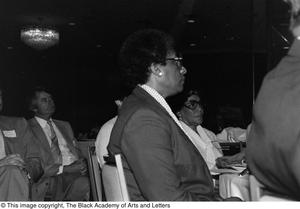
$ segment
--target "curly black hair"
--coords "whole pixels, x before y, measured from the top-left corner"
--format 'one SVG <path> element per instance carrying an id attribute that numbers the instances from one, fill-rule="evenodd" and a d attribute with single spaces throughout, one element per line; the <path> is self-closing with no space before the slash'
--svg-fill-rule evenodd
<path id="1" fill-rule="evenodd" d="M 203 95 L 199 91 L 191 89 L 184 89 L 182 92 L 175 96 L 170 98 L 167 100 L 173 112 L 175 112 L 175 113 L 181 110 L 185 103 L 186 101 L 187 103 L 188 98 L 193 95 L 197 95 L 200 99 L 199 103 L 200 101 L 201 106 L 205 106 L 205 105 L 202 98 L 203 98 Z"/>
<path id="2" fill-rule="evenodd" d="M 149 67 L 153 64 L 160 64 L 165 65 L 167 53 L 175 49 L 174 39 L 166 33 L 159 30 L 153 29 L 143 29 L 145 30 L 140 30 L 132 34 L 126 39 L 121 48 L 119 56 L 119 63 L 121 68 L 123 72 L 124 79 L 126 79 L 126 82 L 130 87 L 134 87 L 138 84 L 142 84 L 146 83 L 148 79 L 150 74 Z"/>

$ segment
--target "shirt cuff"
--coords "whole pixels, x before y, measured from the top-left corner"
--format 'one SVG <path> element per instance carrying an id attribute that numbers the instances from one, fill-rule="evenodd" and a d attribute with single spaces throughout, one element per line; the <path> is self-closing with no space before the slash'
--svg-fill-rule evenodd
<path id="1" fill-rule="evenodd" d="M 61 165 L 60 167 L 59 165 L 59 170 L 57 174 L 58 175 L 62 173 L 63 173 L 63 165 Z"/>

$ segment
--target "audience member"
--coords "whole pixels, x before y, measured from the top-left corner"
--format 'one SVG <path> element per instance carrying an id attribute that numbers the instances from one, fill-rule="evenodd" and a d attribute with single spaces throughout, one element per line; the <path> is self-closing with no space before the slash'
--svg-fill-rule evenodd
<path id="1" fill-rule="evenodd" d="M 96 140 L 97 135 L 101 127 L 99 124 L 93 124 L 95 125 L 91 126 L 90 130 L 89 130 L 86 132 L 79 132 L 78 137 L 77 135 L 77 140 L 81 141 L 85 141 Z"/>
<path id="2" fill-rule="evenodd" d="M 295 39 L 288 53 L 273 70 L 266 74 L 254 105 L 253 114 L 253 120 L 247 144 L 246 155 L 248 165 L 251 172 L 265 188 L 265 193 L 269 192 L 275 196 L 283 197 L 300 201 L 300 114 L 300 39 L 300 15 L 299 11 L 300 5 L 300 0 L 285 0 L 291 3 L 292 7 L 292 12 L 290 28 L 295 38 Z"/>
<path id="3" fill-rule="evenodd" d="M 224 130 L 225 128 L 230 127 L 237 127 L 242 128 L 244 129 L 246 125 L 244 115 L 241 107 L 235 106 L 228 104 L 224 104 L 226 105 L 219 106 L 216 114 L 217 130 L 214 132 L 218 133 Z"/>
<path id="4" fill-rule="evenodd" d="M 101 128 L 97 136 L 95 143 L 96 153 L 100 167 L 102 167 L 105 163 L 104 156 L 108 156 L 107 145 L 108 145 L 112 129 L 117 119 L 117 116 L 115 116 L 105 123 Z M 121 100 L 115 100 L 115 103 L 117 106 L 119 110 L 123 102 Z"/>
<path id="5" fill-rule="evenodd" d="M 32 193 L 34 200 L 55 200 L 76 201 L 89 200 L 89 193 L 90 191 L 89 180 L 87 176 L 87 165 L 78 148 L 73 133 L 72 129 L 69 123 L 65 121 L 56 120 L 51 117 L 55 111 L 55 105 L 51 95 L 46 90 L 37 88 L 33 93 L 30 105 L 30 110 L 34 112 L 34 118 L 30 119 L 28 122 L 39 146 L 41 151 L 41 155 L 44 165 L 44 174 L 39 182 L 34 185 Z"/>
<path id="6" fill-rule="evenodd" d="M 242 152 L 232 156 L 223 156 L 220 144 L 218 142 L 216 135 L 211 131 L 201 126 L 203 122 L 204 108 L 203 101 L 202 101 L 198 92 L 193 90 L 185 91 L 172 99 L 170 102 L 174 111 L 177 112 L 177 115 L 182 126 L 185 131 L 206 162 L 210 170 L 215 170 L 216 166 L 219 167 L 226 167 L 231 164 L 236 163 L 241 163 L 244 158 L 244 152 Z"/>
<path id="7" fill-rule="evenodd" d="M 23 118 L 10 117 L 0 116 L 0 201 L 26 201 L 30 200 L 30 183 L 36 182 L 42 174 L 42 167 L 39 153 L 33 139 L 34 138 L 28 126 L 27 121 Z M 2 95 L 2 91 L 0 88 L 0 113 L 2 110 L 3 104 Z"/>
<path id="8" fill-rule="evenodd" d="M 97 124 L 95 124 L 90 130 L 87 135 L 87 138 L 86 139 L 92 140 L 96 140 L 98 134 L 101 127 L 101 125 Z"/>
<path id="9" fill-rule="evenodd" d="M 177 101 L 181 103 L 179 111 L 178 110 L 177 115 L 183 128 L 188 135 L 190 139 L 205 160 L 207 165 L 209 169 L 215 168 L 216 164 L 216 159 L 223 155 L 219 144 L 216 140 L 216 135 L 212 132 L 202 127 L 201 125 L 203 121 L 204 108 L 200 97 L 197 91 L 189 91 L 182 94 L 183 98 L 177 97 Z M 179 101 L 182 100 L 182 102 Z"/>
<path id="10" fill-rule="evenodd" d="M 168 35 L 163 32 L 152 29 L 146 29 L 134 33 L 127 38 L 122 47 L 120 53 L 121 66 L 125 73 L 126 80 L 130 82 L 135 88 L 131 94 L 124 100 L 116 122 L 112 131 L 108 148 L 109 154 L 112 159 L 115 154 L 121 153 L 123 162 L 124 170 L 131 201 L 171 201 L 176 200 L 181 201 L 214 200 L 221 200 L 220 196 L 214 192 L 213 181 L 208 168 L 204 160 L 193 144 L 184 132 L 179 121 L 165 100 L 169 96 L 182 92 L 185 78 L 186 70 L 182 64 L 182 59 L 175 50 L 173 39 Z"/>

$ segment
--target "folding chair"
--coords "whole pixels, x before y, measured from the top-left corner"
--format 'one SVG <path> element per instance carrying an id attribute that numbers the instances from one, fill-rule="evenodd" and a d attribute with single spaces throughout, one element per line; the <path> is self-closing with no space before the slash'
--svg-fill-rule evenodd
<path id="1" fill-rule="evenodd" d="M 112 165 L 105 164 L 102 168 L 102 175 L 103 183 L 106 199 L 108 201 L 130 201 L 129 195 L 128 193 L 126 181 L 125 177 L 122 162 L 120 153 L 114 156 L 116 157 L 115 158 L 116 166 Z"/>
<path id="2" fill-rule="evenodd" d="M 264 186 L 256 179 L 254 175 L 250 175 L 249 178 L 250 185 L 251 201 L 265 201 L 269 202 L 274 201 L 293 201 L 293 200 L 285 198 L 286 197 L 281 197 L 270 194 L 267 194 L 263 192 L 264 188 Z"/>
<path id="3" fill-rule="evenodd" d="M 94 145 L 90 145 L 88 148 L 88 163 L 90 180 L 91 184 L 92 196 L 94 201 L 102 201 L 102 187 L 101 172 L 100 167 L 98 163 L 97 157 L 95 151 L 95 147 Z"/>
<path id="4" fill-rule="evenodd" d="M 251 201 L 259 201 L 262 195 L 262 186 L 257 180 L 254 175 L 249 175 L 250 192 Z"/>

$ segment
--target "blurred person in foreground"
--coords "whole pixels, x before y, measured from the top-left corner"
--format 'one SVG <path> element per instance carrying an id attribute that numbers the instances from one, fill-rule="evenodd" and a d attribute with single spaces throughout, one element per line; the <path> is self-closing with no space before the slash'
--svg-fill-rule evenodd
<path id="1" fill-rule="evenodd" d="M 33 200 L 39 200 L 58 201 L 62 200 L 67 201 L 80 201 L 89 200 L 89 195 L 90 189 L 89 180 L 87 174 L 87 164 L 80 151 L 77 146 L 77 141 L 74 136 L 72 128 L 68 122 L 54 119 L 52 117 L 55 111 L 55 104 L 51 95 L 46 89 L 40 88 L 36 88 L 33 92 L 30 102 L 30 105 L 29 109 L 34 112 L 34 117 L 28 121 L 30 127 L 35 137 L 36 142 L 39 146 L 44 168 L 44 174 L 37 184 L 33 184 L 32 195 Z"/>
<path id="2" fill-rule="evenodd" d="M 112 129 L 116 121 L 118 116 L 116 114 L 116 116 L 112 118 L 105 123 L 104 123 L 100 129 L 96 138 L 95 145 L 95 147 L 97 158 L 101 168 L 105 163 L 105 161 L 103 157 L 108 155 L 107 146 L 108 145 Z M 115 100 L 115 104 L 117 105 L 118 109 L 119 110 L 122 104 L 122 100 Z"/>
<path id="3" fill-rule="evenodd" d="M 31 132 L 26 120 L 23 118 L 0 116 L 0 201 L 26 201 L 30 200 L 30 184 L 38 181 L 43 172 L 42 169 L 40 157 L 37 146 L 34 142 L 34 137 Z M 1 87 L 0 90 L 0 113 L 2 110 L 3 104 Z"/>
<path id="4" fill-rule="evenodd" d="M 247 144 L 246 153 L 247 161 L 250 171 L 264 187 L 264 194 L 300 201 L 300 120 L 300 27 L 300 13 L 299 15 L 300 4 L 300 0 L 287 0 L 292 5 L 290 27 L 295 39 L 289 50 L 288 55 L 284 57 L 276 67 L 265 76 L 260 90 L 254 105 L 253 112 L 253 120 Z"/>
<path id="5" fill-rule="evenodd" d="M 203 158 L 196 148 L 184 132 L 179 121 L 165 100 L 169 96 L 182 92 L 185 78 L 186 70 L 182 64 L 182 58 L 178 55 L 172 38 L 164 32 L 152 29 L 146 29 L 134 33 L 129 36 L 124 43 L 120 51 L 120 56 L 121 66 L 125 73 L 126 78 L 135 88 L 131 94 L 124 100 L 117 119 L 112 131 L 108 147 L 109 155 L 113 160 L 115 154 L 121 153 L 130 199 L 133 201 L 200 201 L 212 201 L 221 200 L 220 196 L 214 192 L 213 181 L 208 168 Z"/>

